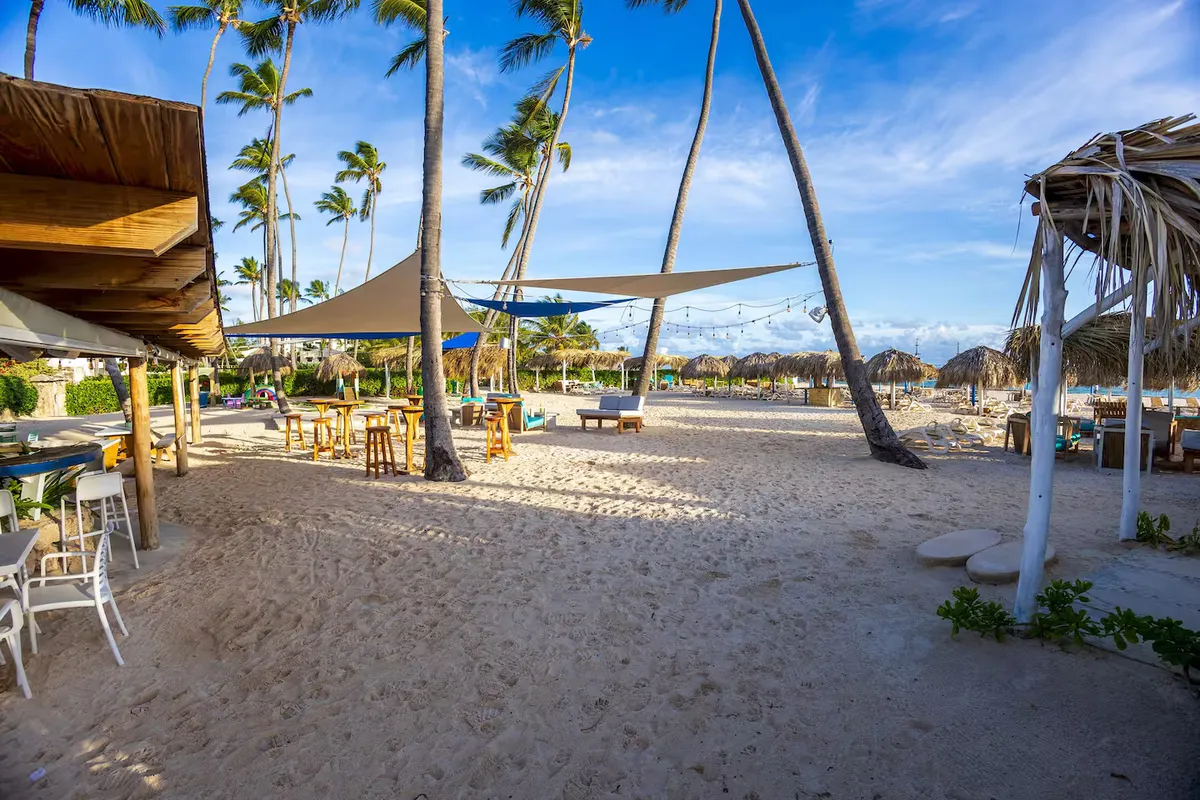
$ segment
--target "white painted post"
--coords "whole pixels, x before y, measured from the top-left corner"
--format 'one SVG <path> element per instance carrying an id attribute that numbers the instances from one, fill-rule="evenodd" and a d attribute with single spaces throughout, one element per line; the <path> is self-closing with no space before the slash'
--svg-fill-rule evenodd
<path id="1" fill-rule="evenodd" d="M 1043 221 L 1041 231 L 1043 252 L 1042 271 L 1043 290 L 1039 366 L 1031 414 L 1031 450 L 1030 489 L 1019 580 L 1013 613 L 1019 622 L 1028 623 L 1037 607 L 1036 596 L 1041 587 L 1051 513 L 1055 457 L 1056 397 L 1062 370 L 1062 330 L 1066 296 L 1061 233 Z"/>
<path id="2" fill-rule="evenodd" d="M 1132 540 L 1136 538 L 1136 520 L 1140 503 L 1141 459 L 1142 439 L 1141 435 L 1142 413 L 1142 383 L 1144 360 L 1147 291 L 1146 284 L 1135 287 L 1132 301 L 1127 382 L 1127 406 L 1125 428 L 1125 450 L 1124 454 L 1122 506 L 1119 530 L 1119 540 Z"/>
<path id="3" fill-rule="evenodd" d="M 626 373 L 623 361 L 620 367 L 621 373 L 621 390 L 626 392 Z"/>
<path id="4" fill-rule="evenodd" d="M 896 407 L 896 382 L 894 379 L 891 383 L 890 408 L 894 410 Z"/>
<path id="5" fill-rule="evenodd" d="M 567 392 L 567 365 L 565 359 L 562 362 L 562 372 L 561 393 L 566 394 Z"/>
<path id="6" fill-rule="evenodd" d="M 1174 415 L 1175 394 L 1175 385 L 1172 377 L 1172 379 L 1169 384 L 1168 390 L 1167 401 L 1168 410 Z"/>

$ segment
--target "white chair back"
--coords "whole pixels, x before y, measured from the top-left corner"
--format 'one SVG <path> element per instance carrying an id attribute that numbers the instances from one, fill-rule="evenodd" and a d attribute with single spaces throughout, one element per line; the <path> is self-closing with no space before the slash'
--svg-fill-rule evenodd
<path id="1" fill-rule="evenodd" d="M 7 520 L 7 530 L 0 530 L 0 533 L 7 532 L 12 533 L 19 529 L 19 524 L 16 513 L 15 503 L 11 492 L 6 489 L 0 489 L 0 517 Z"/>
<path id="2" fill-rule="evenodd" d="M 94 501 L 123 494 L 123 480 L 120 473 L 106 473 L 95 475 L 88 475 L 81 477 L 77 480 L 75 493 L 79 502 L 85 502 Z"/>
<path id="3" fill-rule="evenodd" d="M 93 585 L 94 597 L 100 600 L 111 597 L 111 590 L 108 579 L 107 570 L 107 565 L 110 558 L 110 534 L 115 527 L 115 523 L 110 523 L 100 536 L 95 553 L 95 564 L 93 568 Z"/>

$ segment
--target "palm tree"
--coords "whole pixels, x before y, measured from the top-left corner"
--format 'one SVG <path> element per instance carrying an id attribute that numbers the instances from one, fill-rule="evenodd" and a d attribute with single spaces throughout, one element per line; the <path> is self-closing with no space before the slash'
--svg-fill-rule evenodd
<path id="1" fill-rule="evenodd" d="M 738 0 L 743 19 L 749 33 L 763 80 L 792 168 L 804 211 L 822 285 L 830 322 L 841 357 L 843 368 L 872 456 L 881 461 L 924 469 L 924 463 L 902 445 L 883 412 L 872 387 L 855 338 L 841 293 L 830 243 L 824 226 L 811 176 L 766 49 L 765 41 L 754 17 L 749 0 Z"/>
<path id="2" fill-rule="evenodd" d="M 714 8 L 699 118 L 683 172 L 672 216 L 661 268 L 663 274 L 673 271 L 679 243 L 684 215 L 710 112 L 714 80 L 714 75 L 722 9 L 722 0 L 714 0 Z M 652 364 L 656 353 L 666 304 L 665 298 L 655 298 L 652 309 L 643 354 L 643 363 Z M 661 6 L 666 14 L 677 13 L 687 5 L 688 0 L 626 0 L 627 7 L 636 8 L 651 5 Z M 654 370 L 639 370 L 639 376 L 634 391 L 635 395 L 645 396 L 649 390 Z"/>
<path id="3" fill-rule="evenodd" d="M 281 278 L 278 282 L 277 287 L 277 293 L 280 304 L 287 303 L 290 307 L 295 308 L 298 302 L 312 303 L 311 301 L 304 297 L 301 288 L 289 279 L 285 278 Z"/>
<path id="4" fill-rule="evenodd" d="M 255 322 L 260 318 L 259 289 L 262 279 L 262 269 L 255 257 L 243 257 L 241 261 L 235 268 L 235 273 L 238 278 L 235 285 L 249 285 L 251 290 L 252 310 Z"/>
<path id="5" fill-rule="evenodd" d="M 392 60 L 386 73 L 387 78 L 402 69 L 414 69 L 424 57 L 426 49 L 425 29 L 426 9 L 426 0 L 374 0 L 373 8 L 376 21 L 386 27 L 398 22 L 417 32 L 417 38 L 402 49 Z"/>
<path id="6" fill-rule="evenodd" d="M 335 179 L 338 183 L 350 180 L 359 183 L 365 181 L 367 185 L 359 209 L 360 219 L 365 220 L 369 218 L 371 222 L 370 242 L 365 280 L 369 280 L 372 262 L 375 231 L 375 212 L 378 195 L 382 189 L 380 177 L 388 165 L 379 159 L 379 154 L 374 145 L 364 141 L 357 141 L 354 151 L 339 151 L 338 158 L 346 166 L 335 175 Z"/>
<path id="7" fill-rule="evenodd" d="M 578 313 L 567 313 L 560 315 L 536 319 L 532 322 L 531 333 L 534 348 L 546 353 L 566 349 L 592 349 L 598 347 L 598 337 L 594 328 L 581 320 Z M 544 302 L 565 303 L 563 297 L 559 294 L 552 297 L 543 297 Z"/>
<path id="8" fill-rule="evenodd" d="M 304 291 L 304 294 L 308 302 L 321 302 L 331 299 L 331 293 L 329 287 L 323 280 L 313 279 Z"/>
<path id="9" fill-rule="evenodd" d="M 209 28 L 216 24 L 216 32 L 213 38 L 209 57 L 202 81 L 201 106 L 202 111 L 206 103 L 206 87 L 212 68 L 218 43 L 224 32 L 231 26 L 236 29 L 241 23 L 240 15 L 244 0 L 201 0 L 200 5 L 186 6 L 168 6 L 168 13 L 172 26 L 178 33 L 194 28 Z"/>
<path id="10" fill-rule="evenodd" d="M 426 33 L 426 78 L 421 227 L 421 296 L 422 372 L 425 413 L 426 452 L 425 478 L 432 481 L 462 481 L 468 477 L 455 448 L 447 412 L 445 380 L 442 358 L 441 298 L 443 291 L 440 263 L 442 199 L 442 171 L 444 124 L 444 22 L 442 0 L 427 0 Z"/>
<path id="11" fill-rule="evenodd" d="M 318 210 L 332 215 L 331 219 L 327 222 L 327 226 L 340 220 L 344 221 L 344 229 L 343 244 L 338 269 L 332 294 L 336 296 L 339 292 L 342 272 L 348 239 L 349 223 L 351 218 L 358 213 L 353 200 L 341 186 L 334 185 L 329 192 L 322 193 L 321 199 L 313 203 Z"/>
<path id="12" fill-rule="evenodd" d="M 147 0 L 70 0 L 69 4 L 76 12 L 109 26 L 130 27 L 144 27 L 152 30 L 161 38 L 166 30 L 166 23 Z M 24 77 L 28 80 L 33 80 L 37 30 L 45 0 L 31 0 L 30 10 L 27 27 L 24 67 Z"/>

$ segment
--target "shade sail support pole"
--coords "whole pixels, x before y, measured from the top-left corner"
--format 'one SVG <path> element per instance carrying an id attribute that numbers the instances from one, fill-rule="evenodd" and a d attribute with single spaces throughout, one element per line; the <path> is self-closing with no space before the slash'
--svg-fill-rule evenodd
<path id="1" fill-rule="evenodd" d="M 197 365 L 193 364 L 188 369 L 190 401 L 191 443 L 197 445 L 202 443 L 202 435 L 200 413 L 199 382 L 199 374 Z"/>
<path id="2" fill-rule="evenodd" d="M 1031 457 L 1030 486 L 1019 579 L 1013 614 L 1020 623 L 1028 623 L 1037 609 L 1036 595 L 1041 588 L 1051 515 L 1055 456 L 1056 407 L 1062 366 L 1062 332 L 1066 295 L 1061 232 L 1044 221 L 1041 227 L 1043 304 L 1038 373 L 1034 388 L 1032 411 L 1030 415 Z"/>
<path id="3" fill-rule="evenodd" d="M 185 409 L 183 369 L 179 362 L 175 362 L 171 370 L 172 400 L 176 441 L 176 475 L 183 478 L 188 472 L 187 432 L 185 421 Z"/>
<path id="4" fill-rule="evenodd" d="M 1143 375 L 1147 298 L 1147 287 L 1143 284 L 1134 292 L 1131 315 L 1127 392 L 1121 516 L 1119 530 L 1119 539 L 1123 541 L 1136 539 L 1136 520 L 1139 509 L 1142 454 L 1142 439 L 1141 435 Z M 1146 458 L 1154 458 L 1151 452 Z"/>

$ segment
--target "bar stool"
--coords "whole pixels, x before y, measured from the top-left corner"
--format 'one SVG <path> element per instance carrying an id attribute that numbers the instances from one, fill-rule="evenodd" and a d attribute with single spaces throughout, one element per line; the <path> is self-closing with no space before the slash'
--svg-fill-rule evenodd
<path id="1" fill-rule="evenodd" d="M 371 425 L 366 428 L 366 475 L 370 476 L 374 467 L 374 477 L 378 480 L 381 466 L 385 475 L 390 470 L 393 476 L 397 475 L 393 445 L 393 440 L 390 434 L 390 428 L 386 425 Z"/>
<path id="2" fill-rule="evenodd" d="M 490 414 L 485 418 L 486 426 L 486 450 L 485 461 L 489 463 L 493 455 L 502 455 L 507 462 L 508 452 L 504 444 L 501 426 L 504 417 L 500 414 Z"/>
<path id="3" fill-rule="evenodd" d="M 314 462 L 318 460 L 319 453 L 328 451 L 331 459 L 335 458 L 335 441 L 331 424 L 331 420 L 327 417 L 313 418 L 313 437 L 314 445 L 313 458 Z"/>
<path id="4" fill-rule="evenodd" d="M 386 412 L 378 411 L 364 411 L 359 414 L 365 419 L 366 428 L 374 426 L 386 425 Z"/>
<path id="5" fill-rule="evenodd" d="M 285 415 L 286 424 L 285 433 L 285 449 L 290 452 L 293 439 L 293 430 L 294 430 L 302 449 L 306 448 L 303 434 L 302 419 L 302 414 L 298 412 L 292 412 Z"/>

